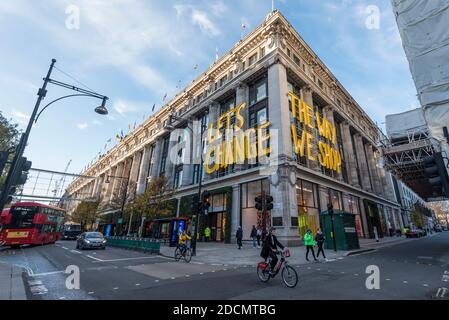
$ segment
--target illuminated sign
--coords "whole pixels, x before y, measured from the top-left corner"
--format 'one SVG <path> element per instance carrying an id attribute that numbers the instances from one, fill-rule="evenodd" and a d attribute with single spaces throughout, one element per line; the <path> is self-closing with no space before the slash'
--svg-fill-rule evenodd
<path id="1" fill-rule="evenodd" d="M 294 152 L 301 157 L 307 156 L 310 161 L 319 161 L 321 166 L 339 173 L 341 172 L 341 156 L 337 146 L 337 137 L 336 128 L 330 120 L 320 116 L 319 112 L 313 112 L 313 108 L 298 97 L 295 93 L 289 92 L 291 110 L 293 119 L 297 119 L 302 126 L 301 134 L 299 135 L 294 123 L 291 124 L 292 137 L 294 148 Z M 317 145 L 317 150 L 313 150 L 315 145 Z M 318 138 L 318 144 L 315 143 Z M 318 136 L 315 133 L 317 130 Z"/>
<path id="2" fill-rule="evenodd" d="M 216 123 L 210 123 L 208 130 L 206 155 L 205 162 L 205 170 L 208 175 L 222 168 L 226 168 L 230 165 L 235 164 L 244 164 L 246 160 L 253 160 L 259 157 L 266 156 L 271 152 L 271 148 L 267 146 L 271 135 L 267 133 L 267 128 L 272 124 L 268 121 L 256 127 L 243 130 L 245 120 L 242 114 L 242 110 L 246 108 L 246 103 L 241 103 L 240 105 L 221 115 L 218 119 Z"/>

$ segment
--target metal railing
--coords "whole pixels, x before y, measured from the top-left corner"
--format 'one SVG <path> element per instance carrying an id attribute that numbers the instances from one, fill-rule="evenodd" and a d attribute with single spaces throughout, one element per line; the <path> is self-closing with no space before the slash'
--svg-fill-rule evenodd
<path id="1" fill-rule="evenodd" d="M 161 241 L 157 239 L 146 238 L 132 237 L 124 237 L 113 236 L 109 237 L 106 237 L 107 242 L 106 243 L 107 246 L 116 247 L 133 250 L 141 251 L 152 254 L 159 254 L 160 252 Z"/>

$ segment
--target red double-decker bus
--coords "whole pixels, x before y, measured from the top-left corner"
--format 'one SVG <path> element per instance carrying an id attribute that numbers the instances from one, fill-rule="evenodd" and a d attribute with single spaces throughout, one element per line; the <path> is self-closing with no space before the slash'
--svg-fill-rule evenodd
<path id="1" fill-rule="evenodd" d="M 35 202 L 19 202 L 14 204 L 9 208 L 9 212 L 3 211 L 1 220 L 2 226 L 0 233 L 0 243 L 7 246 L 13 246 L 15 247 L 26 244 L 31 245 L 41 245 L 55 242 L 61 239 L 63 230 L 63 225 L 65 212 L 63 209 Z"/>

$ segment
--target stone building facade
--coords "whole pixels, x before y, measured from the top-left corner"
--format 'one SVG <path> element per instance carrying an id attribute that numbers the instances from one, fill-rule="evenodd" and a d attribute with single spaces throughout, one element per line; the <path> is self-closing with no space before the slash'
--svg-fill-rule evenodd
<path id="1" fill-rule="evenodd" d="M 374 123 L 284 17 L 280 12 L 274 11 L 267 16 L 265 21 L 150 118 L 82 174 L 93 179 L 77 179 L 66 190 L 73 199 L 101 197 L 107 203 L 122 184 L 122 179 L 112 179 L 110 183 L 105 183 L 108 176 L 129 177 L 129 188 L 135 188 L 138 195 L 144 192 L 150 180 L 164 174 L 176 190 L 177 209 L 173 216 L 190 216 L 188 201 L 197 192 L 200 175 L 205 189 L 211 193 L 211 207 L 207 216 L 203 217 L 203 224 L 212 227 L 212 239 L 219 241 L 233 241 L 237 226 L 243 226 L 244 238 L 248 239 L 252 226 L 260 224 L 261 214 L 255 209 L 254 198 L 263 191 L 273 196 L 274 207 L 269 214 L 267 223 L 276 227 L 280 238 L 290 245 L 300 244 L 302 235 L 308 227 L 314 231 L 320 226 L 319 215 L 331 201 L 335 210 L 344 210 L 355 214 L 357 231 L 360 237 L 374 237 L 374 227 L 381 235 L 386 233 L 387 220 L 398 221 L 400 213 L 389 174 L 380 166 L 380 155 L 377 144 L 379 138 L 378 129 Z M 172 124 L 181 130 L 166 130 L 170 113 L 187 120 L 176 121 Z M 206 161 L 202 169 L 198 161 L 201 150 Z M 70 210 L 76 206 L 77 201 L 72 201 Z M 207 133 L 202 131 L 202 126 L 208 126 Z M 213 144 L 222 146 L 211 150 Z M 238 140 L 244 145 L 240 149 Z"/>

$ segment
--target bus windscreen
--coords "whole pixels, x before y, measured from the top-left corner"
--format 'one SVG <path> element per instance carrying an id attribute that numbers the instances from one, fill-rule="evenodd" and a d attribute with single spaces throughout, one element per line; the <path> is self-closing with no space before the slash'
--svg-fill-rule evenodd
<path id="1" fill-rule="evenodd" d="M 38 212 L 38 207 L 34 206 L 20 207 L 13 207 L 10 212 L 11 214 L 11 220 L 7 227 L 10 228 L 20 229 L 21 228 L 31 228 L 34 226 L 34 222 L 33 224 L 35 214 Z"/>

